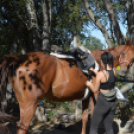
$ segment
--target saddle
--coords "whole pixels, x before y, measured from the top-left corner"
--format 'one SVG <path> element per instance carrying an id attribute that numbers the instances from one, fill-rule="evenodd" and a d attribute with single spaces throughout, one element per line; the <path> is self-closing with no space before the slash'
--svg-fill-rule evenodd
<path id="1" fill-rule="evenodd" d="M 95 75 L 92 71 L 88 70 L 92 67 L 96 70 L 98 71 L 99 70 L 99 66 L 97 62 L 96 62 L 94 58 L 91 54 L 89 50 L 82 46 L 75 48 L 72 49 L 68 51 L 62 51 L 64 50 L 55 45 L 52 45 L 51 47 L 51 51 L 50 55 L 56 56 L 57 57 L 61 59 L 70 59 L 74 60 L 79 67 L 88 78 L 89 81 L 92 75 L 96 76 Z M 85 91 L 85 92 L 84 96 L 79 100 L 84 100 L 89 96 L 90 90 L 88 86 Z"/>
<path id="2" fill-rule="evenodd" d="M 89 50 L 82 46 L 75 48 L 72 49 L 68 51 L 65 51 L 59 47 L 55 45 L 53 45 L 51 46 L 51 50 L 52 52 L 50 54 L 59 58 L 66 59 L 73 59 L 82 71 L 87 73 L 88 71 L 88 75 L 91 75 L 92 72 L 88 70 L 92 67 L 95 68 L 95 60 L 93 56 L 91 54 Z"/>

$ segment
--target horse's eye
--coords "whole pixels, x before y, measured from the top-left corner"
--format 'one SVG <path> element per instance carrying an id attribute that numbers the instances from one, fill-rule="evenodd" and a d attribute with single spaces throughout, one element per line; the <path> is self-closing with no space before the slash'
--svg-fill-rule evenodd
<path id="1" fill-rule="evenodd" d="M 123 51 L 122 53 L 122 57 L 124 58 L 125 57 L 125 53 Z"/>
<path id="2" fill-rule="evenodd" d="M 125 55 L 124 51 L 123 53 L 122 51 L 122 55 Z"/>

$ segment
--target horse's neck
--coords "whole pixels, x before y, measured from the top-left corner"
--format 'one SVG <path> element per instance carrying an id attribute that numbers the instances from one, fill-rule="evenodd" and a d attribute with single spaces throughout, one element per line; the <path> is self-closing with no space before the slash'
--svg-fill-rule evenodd
<path id="1" fill-rule="evenodd" d="M 125 46 L 126 45 L 121 45 L 123 46 L 118 46 L 112 49 L 110 48 L 111 49 L 102 50 L 104 51 L 100 50 L 93 51 L 91 52 L 95 59 L 98 63 L 101 67 L 100 58 L 101 54 L 107 51 L 108 52 L 110 52 L 114 57 L 114 66 L 115 68 L 118 64 L 119 66 L 119 58 L 122 51 L 124 50 Z"/>

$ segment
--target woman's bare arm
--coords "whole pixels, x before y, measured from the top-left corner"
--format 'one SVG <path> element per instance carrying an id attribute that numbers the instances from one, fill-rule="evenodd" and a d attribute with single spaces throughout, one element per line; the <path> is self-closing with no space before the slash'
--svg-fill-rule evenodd
<path id="1" fill-rule="evenodd" d="M 95 83 L 94 84 L 91 82 L 87 81 L 86 84 L 89 88 L 90 86 L 91 91 L 96 95 L 98 95 L 100 89 L 101 77 L 102 77 L 101 73 L 97 73 Z"/>

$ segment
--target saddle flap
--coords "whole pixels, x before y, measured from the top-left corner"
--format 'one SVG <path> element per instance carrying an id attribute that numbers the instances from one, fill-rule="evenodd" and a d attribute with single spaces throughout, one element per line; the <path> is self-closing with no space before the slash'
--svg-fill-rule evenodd
<path id="1" fill-rule="evenodd" d="M 94 68 L 95 64 L 95 60 L 93 56 L 89 53 L 87 57 L 88 58 L 86 58 L 82 60 L 78 60 L 76 61 L 79 67 L 83 70 L 87 70 L 92 67 Z"/>

